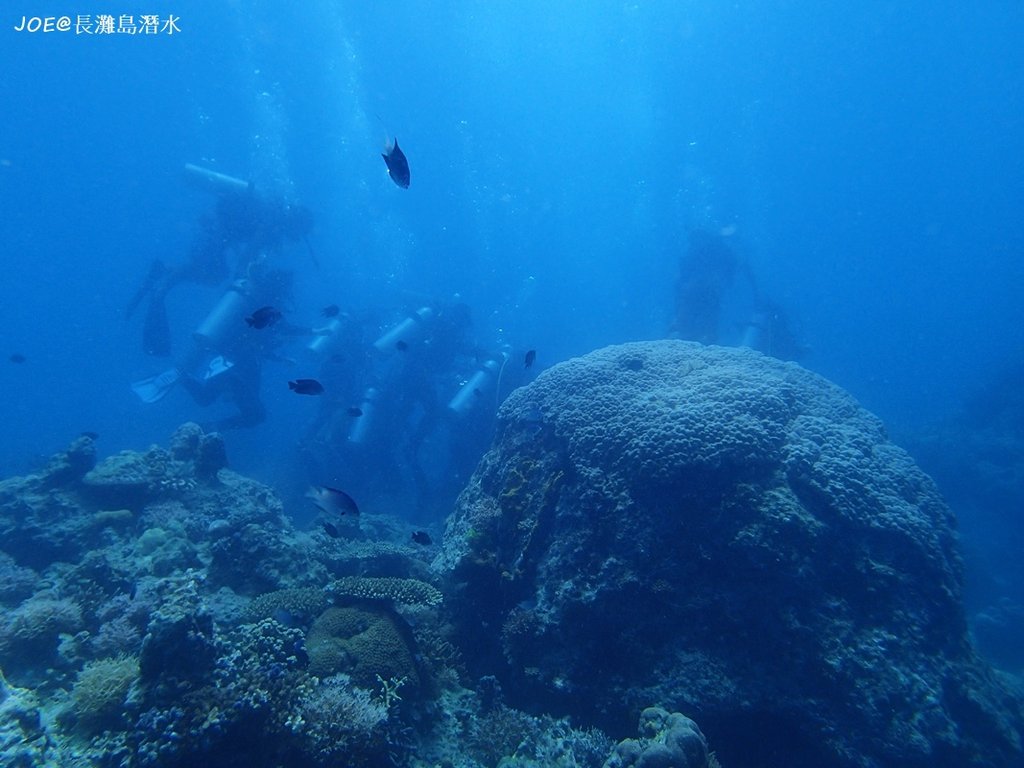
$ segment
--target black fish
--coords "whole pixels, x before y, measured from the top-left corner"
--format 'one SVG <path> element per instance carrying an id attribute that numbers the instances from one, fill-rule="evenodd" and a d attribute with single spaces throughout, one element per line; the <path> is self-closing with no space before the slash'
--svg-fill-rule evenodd
<path id="1" fill-rule="evenodd" d="M 312 486 L 307 492 L 307 497 L 311 498 L 319 509 L 328 514 L 335 514 L 341 516 L 348 514 L 359 515 L 359 510 L 355 501 L 345 492 L 334 488 L 323 486 Z"/>
<path id="2" fill-rule="evenodd" d="M 327 521 L 319 521 L 326 534 L 333 538 L 339 538 L 339 532 L 336 526 L 331 523 Z"/>
<path id="3" fill-rule="evenodd" d="M 395 348 L 402 353 L 408 349 L 408 343 L 402 340 L 398 340 L 395 344 Z"/>
<path id="4" fill-rule="evenodd" d="M 426 531 L 418 530 L 411 534 L 411 540 L 418 544 L 426 546 L 432 544 L 432 539 Z"/>
<path id="5" fill-rule="evenodd" d="M 326 307 L 321 311 L 321 315 L 326 318 L 332 318 L 337 316 L 340 312 L 340 308 L 337 304 L 333 304 Z"/>
<path id="6" fill-rule="evenodd" d="M 278 310 L 271 306 L 265 306 L 254 311 L 251 317 L 246 318 L 246 323 L 251 327 L 257 329 L 262 329 L 274 324 L 282 318 L 282 313 Z"/>
<path id="7" fill-rule="evenodd" d="M 390 176 L 396 185 L 402 188 L 408 188 L 410 184 L 410 172 L 408 162 L 404 154 L 399 146 L 396 138 L 392 146 L 386 147 L 387 152 L 381 154 L 385 162 Z"/>
<path id="8" fill-rule="evenodd" d="M 324 388 L 320 382 L 314 379 L 296 379 L 298 380 L 288 382 L 289 389 L 297 394 L 308 395 L 319 395 L 324 392 Z"/>
<path id="9" fill-rule="evenodd" d="M 358 407 L 349 407 L 347 410 L 348 415 L 354 418 L 359 417 L 363 415 L 363 411 Z"/>
<path id="10" fill-rule="evenodd" d="M 536 350 L 531 349 L 525 354 L 524 363 L 524 368 L 530 368 L 535 361 L 536 357 Z"/>
<path id="11" fill-rule="evenodd" d="M 11 363 L 20 364 L 25 363 L 27 360 L 26 356 L 20 353 L 14 353 L 9 356 L 9 360 Z"/>

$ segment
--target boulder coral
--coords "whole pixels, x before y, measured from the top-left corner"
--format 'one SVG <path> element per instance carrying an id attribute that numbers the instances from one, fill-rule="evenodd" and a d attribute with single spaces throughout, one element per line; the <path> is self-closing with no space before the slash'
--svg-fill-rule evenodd
<path id="1" fill-rule="evenodd" d="M 770 765 L 784 752 L 788 765 L 869 768 L 892 765 L 939 768 L 1021 765 L 1022 704 L 1003 688 L 969 645 L 962 607 L 962 570 L 953 515 L 930 480 L 904 451 L 889 442 L 883 424 L 841 389 L 801 367 L 749 351 L 663 340 L 610 347 L 556 366 L 510 396 L 501 408 L 495 442 L 457 502 L 435 566 L 447 579 L 446 602 L 466 643 L 465 657 L 480 673 L 497 672 L 511 698 L 553 708 L 621 733 L 650 701 L 696 717 L 726 764 Z"/>
<path id="2" fill-rule="evenodd" d="M 412 636 L 398 615 L 382 607 L 366 605 L 327 608 L 314 622 L 306 638 L 310 673 L 321 678 L 347 673 L 357 685 L 374 689 L 381 688 L 381 681 L 402 681 L 401 697 L 411 696 L 418 693 L 421 685 Z"/>
<path id="3" fill-rule="evenodd" d="M 659 707 L 651 707 L 643 710 L 640 716 L 637 739 L 625 739 L 616 746 L 602 768 L 707 768 L 710 760 L 706 741 L 697 724 L 680 713 L 670 713 Z"/>

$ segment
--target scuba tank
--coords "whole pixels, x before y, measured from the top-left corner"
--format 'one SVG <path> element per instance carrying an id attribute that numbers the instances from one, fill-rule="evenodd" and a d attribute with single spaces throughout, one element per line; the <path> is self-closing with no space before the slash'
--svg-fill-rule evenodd
<path id="1" fill-rule="evenodd" d="M 768 319 L 764 313 L 760 311 L 756 311 L 751 317 L 747 324 L 744 328 L 742 337 L 738 346 L 749 348 L 759 351 L 764 351 L 763 346 Z"/>
<path id="2" fill-rule="evenodd" d="M 338 317 L 333 317 L 327 324 L 328 333 L 315 336 L 306 346 L 307 351 L 315 354 L 319 354 L 327 351 L 333 344 L 337 337 L 338 332 L 341 327 L 343 321 Z"/>
<path id="3" fill-rule="evenodd" d="M 362 444 L 365 440 L 373 418 L 379 393 L 377 389 L 371 386 L 367 388 L 359 407 L 363 414 L 354 419 L 348 435 L 348 442 L 355 444 Z"/>
<path id="4" fill-rule="evenodd" d="M 425 330 L 425 324 L 435 316 L 435 311 L 428 306 L 424 306 L 380 336 L 374 343 L 374 348 L 382 352 L 394 350 L 399 343 L 407 345 L 419 338 Z"/>
<path id="5" fill-rule="evenodd" d="M 464 413 L 471 409 L 474 405 L 489 388 L 494 385 L 506 358 L 499 359 L 494 357 L 487 359 L 469 379 L 464 383 L 448 405 L 449 409 L 458 414 Z"/>
<path id="6" fill-rule="evenodd" d="M 242 326 L 248 300 L 248 286 L 246 280 L 237 280 L 226 292 L 193 334 L 193 338 L 200 347 L 207 348 L 214 348 L 223 343 L 228 335 L 233 332 L 237 332 Z"/>
<path id="7" fill-rule="evenodd" d="M 198 188 L 217 193 L 243 193 L 251 190 L 251 184 L 231 176 L 206 169 L 188 162 L 184 167 L 188 181 Z"/>

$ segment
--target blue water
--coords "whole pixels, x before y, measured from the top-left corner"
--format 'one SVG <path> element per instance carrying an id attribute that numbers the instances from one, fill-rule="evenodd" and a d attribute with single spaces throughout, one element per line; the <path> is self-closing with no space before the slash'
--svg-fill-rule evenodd
<path id="1" fill-rule="evenodd" d="M 25 471 L 83 430 L 97 431 L 107 452 L 165 442 L 175 425 L 204 415 L 181 393 L 151 406 L 138 402 L 128 383 L 162 369 L 140 349 L 140 318 L 126 321 L 125 306 L 154 258 L 180 262 L 212 197 L 183 183 L 183 164 L 198 163 L 301 201 L 314 211 L 316 267 L 303 247 L 290 248 L 286 260 L 297 276 L 294 319 L 312 323 L 324 304 L 396 312 L 414 296 L 460 297 L 471 306 L 478 343 L 538 349 L 538 369 L 610 343 L 664 337 L 673 319 L 672 286 L 689 231 L 723 231 L 766 292 L 784 307 L 811 351 L 802 363 L 840 384 L 903 435 L 923 432 L 954 417 L 965 400 L 1021 357 L 1024 346 L 1024 46 L 1024 10 L 1019 3 L 617 2 L 556 3 L 521 0 L 439 3 L 161 2 L 155 10 L 179 18 L 180 34 L 143 37 L 14 32 L 23 14 L 145 13 L 144 4 L 93 5 L 56 0 L 0 12 L 0 242 L 4 251 L 0 298 L 0 412 L 3 416 L 0 475 Z M 295 445 L 316 407 L 284 389 L 284 380 L 315 371 L 282 366 L 265 373 L 266 424 L 227 436 L 233 467 L 280 486 L 297 485 Z M 221 295 L 219 289 L 184 286 L 168 307 L 179 344 Z M 398 137 L 413 169 L 410 190 L 392 185 L 380 156 L 387 135 Z M 739 312 L 722 326 L 738 338 Z M 15 351 L 28 358 L 22 365 L 5 361 Z"/>

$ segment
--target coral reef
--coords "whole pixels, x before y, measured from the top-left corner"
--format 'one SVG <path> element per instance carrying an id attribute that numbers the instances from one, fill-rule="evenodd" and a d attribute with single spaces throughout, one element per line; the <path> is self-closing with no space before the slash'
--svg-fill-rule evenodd
<path id="1" fill-rule="evenodd" d="M 331 765 L 344 760 L 349 765 L 359 752 L 364 756 L 382 753 L 386 748 L 386 724 L 388 717 L 388 707 L 367 689 L 354 686 L 348 676 L 340 674 L 328 677 L 305 689 L 299 701 L 296 714 L 289 722 L 292 731 L 308 745 L 307 752 L 322 764 Z"/>
<path id="2" fill-rule="evenodd" d="M 659 707 L 649 707 L 641 712 L 638 730 L 639 739 L 627 739 L 620 742 L 604 764 L 604 768 L 655 768 L 659 766 L 678 768 L 707 768 L 709 757 L 706 740 L 697 725 L 690 719 L 679 713 L 670 713 Z"/>
<path id="3" fill-rule="evenodd" d="M 11 768 L 43 768 L 52 764 L 51 759 L 54 754 L 54 745 L 44 726 L 37 698 L 29 691 L 10 686 L 0 673 L 0 763 Z"/>
<path id="4" fill-rule="evenodd" d="M 72 600 L 58 597 L 48 592 L 43 592 L 23 601 L 17 608 L 5 614 L 0 625 L 0 658 L 10 671 L 17 669 L 23 664 L 31 665 L 45 663 L 53 663 L 61 635 L 78 631 L 84 626 L 81 608 Z M 21 662 L 10 666 L 11 661 Z"/>
<path id="5" fill-rule="evenodd" d="M 92 730 L 99 730 L 106 726 L 114 725 L 125 714 L 124 705 L 130 690 L 139 678 L 139 660 L 135 657 L 124 655 L 87 662 L 79 672 L 71 692 L 73 711 L 82 725 Z"/>
<path id="6" fill-rule="evenodd" d="M 120 453 L 96 463 L 93 440 L 81 437 L 37 474 L 0 483 L 0 664 L 17 688 L 0 678 L 0 764 L 28 768 L 176 768 L 197 765 L 329 768 L 333 766 L 554 766 L 599 768 L 613 744 L 603 733 L 573 728 L 568 721 L 521 712 L 503 703 L 496 681 L 481 681 L 479 694 L 470 689 L 441 594 L 434 586 L 427 548 L 409 548 L 409 522 L 383 515 L 365 514 L 339 539 L 295 531 L 273 491 L 226 468 L 221 439 L 186 424 L 171 439 L 170 447 Z"/>
<path id="7" fill-rule="evenodd" d="M 889 442 L 881 423 L 835 386 L 798 366 L 744 351 L 667 340 L 607 348 L 551 368 L 505 401 L 499 414 L 498 435 L 450 517 L 436 566 L 449 580 L 446 596 L 471 671 L 499 674 L 512 701 L 533 703 L 619 732 L 650 701 L 697 717 L 726 764 L 767 765 L 778 747 L 793 766 L 1005 766 L 1021 762 L 1022 707 L 978 658 L 969 644 L 962 608 L 962 569 L 952 515 L 932 483 L 903 451 Z"/>

